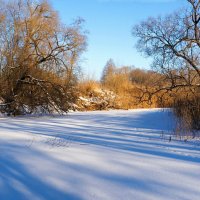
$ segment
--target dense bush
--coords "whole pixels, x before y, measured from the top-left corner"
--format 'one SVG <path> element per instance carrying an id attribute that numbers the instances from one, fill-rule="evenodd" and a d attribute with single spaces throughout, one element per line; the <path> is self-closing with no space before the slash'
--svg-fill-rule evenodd
<path id="1" fill-rule="evenodd" d="M 70 26 L 63 25 L 60 20 L 56 12 L 46 0 L 36 1 L 38 0 L 18 0 L 16 1 L 2 1 L 0 12 L 0 87 L 1 111 L 11 115 L 16 115 L 34 112 L 39 109 L 46 112 L 66 112 L 70 108 L 70 104 L 73 103 L 76 96 L 74 88 L 76 84 L 76 70 L 81 53 L 85 50 L 86 42 L 86 37 L 85 32 L 82 28 L 82 20 L 78 20 Z"/>

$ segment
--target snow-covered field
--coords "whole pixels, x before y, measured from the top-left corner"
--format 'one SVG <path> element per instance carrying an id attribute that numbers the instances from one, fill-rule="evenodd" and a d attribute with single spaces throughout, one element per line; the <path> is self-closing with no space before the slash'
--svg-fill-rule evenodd
<path id="1" fill-rule="evenodd" d="M 34 117 L 24 118 L 0 118 L 0 199 L 3 200 L 159 200 L 200 200 L 200 146 L 188 143 L 173 140 L 169 143 L 169 135 L 173 128 L 173 118 L 169 112 L 156 109 L 149 110 L 115 111 L 72 113 L 64 117 L 44 117 L 38 118 Z"/>

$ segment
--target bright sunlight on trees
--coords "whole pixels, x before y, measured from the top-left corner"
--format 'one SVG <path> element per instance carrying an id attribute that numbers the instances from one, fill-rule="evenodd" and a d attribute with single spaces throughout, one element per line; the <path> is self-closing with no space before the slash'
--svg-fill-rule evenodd
<path id="1" fill-rule="evenodd" d="M 0 95 L 2 104 L 0 109 L 4 112 L 15 115 L 29 112 L 33 112 L 37 109 L 41 109 L 46 112 L 50 112 L 53 110 L 60 112 L 68 110 L 70 105 L 76 96 L 73 88 L 76 81 L 75 71 L 81 54 L 85 49 L 86 45 L 86 34 L 82 26 L 82 20 L 79 19 L 69 26 L 62 24 L 56 11 L 55 12 L 47 1 L 23 0 L 15 1 L 2 1 L 0 11 Z"/>

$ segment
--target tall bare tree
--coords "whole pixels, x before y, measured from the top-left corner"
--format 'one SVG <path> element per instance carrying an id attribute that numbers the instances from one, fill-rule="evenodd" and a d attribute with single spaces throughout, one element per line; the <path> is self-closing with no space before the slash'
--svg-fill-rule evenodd
<path id="1" fill-rule="evenodd" d="M 185 111 L 186 109 L 185 105 L 193 105 L 188 109 L 192 116 L 192 117 L 197 119 L 196 128 L 200 130 L 200 117 L 196 117 L 200 115 L 200 108 L 198 103 L 190 104 L 200 100 L 200 0 L 187 0 L 188 7 L 165 17 L 150 18 L 133 27 L 133 35 L 139 37 L 137 45 L 138 50 L 145 53 L 145 55 L 153 57 L 154 61 L 153 64 L 154 70 L 162 74 L 154 83 L 153 87 L 149 88 L 142 88 L 141 93 L 140 100 L 145 100 L 150 101 L 154 94 L 162 93 L 164 95 L 174 95 L 176 100 L 178 99 L 180 94 L 185 96 L 188 100 L 188 102 L 183 104 Z M 180 102 L 175 104 L 180 106 Z M 192 112 L 195 110 L 199 112 Z"/>
<path id="2" fill-rule="evenodd" d="M 190 6 L 190 9 L 182 10 L 172 14 L 165 17 L 151 18 L 141 23 L 133 28 L 133 35 L 139 37 L 137 46 L 139 51 L 143 52 L 148 56 L 150 56 L 154 58 L 153 66 L 155 70 L 162 73 L 164 77 L 168 84 L 162 85 L 164 84 L 158 85 L 155 92 L 162 90 L 169 91 L 175 89 L 188 88 L 193 91 L 194 90 L 196 91 L 200 84 L 200 0 L 187 0 Z"/>
<path id="3" fill-rule="evenodd" d="M 0 95 L 4 104 L 3 108 L 7 113 L 14 114 L 28 110 L 32 112 L 39 106 L 45 110 L 49 111 L 53 110 L 62 111 L 67 111 L 71 102 L 73 102 L 74 96 L 74 91 L 73 86 L 75 78 L 74 73 L 78 63 L 81 53 L 85 50 L 86 44 L 86 34 L 82 28 L 82 21 L 78 20 L 70 26 L 63 25 L 60 21 L 57 12 L 55 12 L 47 1 L 23 0 L 3 2 L 0 12 L 0 62 L 1 90 Z"/>

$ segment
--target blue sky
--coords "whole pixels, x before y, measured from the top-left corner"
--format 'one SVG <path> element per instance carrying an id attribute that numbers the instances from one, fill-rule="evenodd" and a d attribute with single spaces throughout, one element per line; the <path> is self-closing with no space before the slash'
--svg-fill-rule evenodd
<path id="1" fill-rule="evenodd" d="M 150 16 L 156 16 L 163 15 L 170 13 L 179 8 L 182 8 L 186 0 L 51 0 L 53 7 L 59 12 L 61 19 L 64 23 L 69 24 L 78 17 L 82 17 L 86 21 L 85 28 L 89 31 L 88 38 L 88 45 L 87 52 L 83 53 L 81 65 L 83 67 L 83 71 L 92 78 L 100 78 L 102 70 L 109 58 L 113 59 L 117 65 L 133 65 L 142 68 L 150 68 L 151 60 L 144 57 L 139 53 L 137 51 L 134 46 L 136 41 L 131 34 L 131 30 L 134 25 L 147 18 Z"/>

